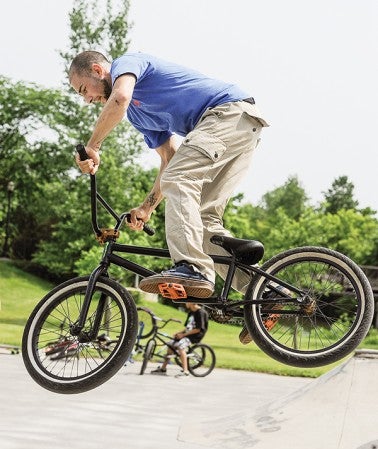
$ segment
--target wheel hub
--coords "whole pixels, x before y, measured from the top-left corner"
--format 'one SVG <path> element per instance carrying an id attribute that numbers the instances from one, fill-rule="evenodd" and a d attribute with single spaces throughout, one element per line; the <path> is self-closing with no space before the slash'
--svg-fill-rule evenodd
<path id="1" fill-rule="evenodd" d="M 304 297 L 302 304 L 301 305 L 301 310 L 305 312 L 308 315 L 313 315 L 315 312 L 317 304 L 316 300 L 313 298 L 308 294 Z"/>

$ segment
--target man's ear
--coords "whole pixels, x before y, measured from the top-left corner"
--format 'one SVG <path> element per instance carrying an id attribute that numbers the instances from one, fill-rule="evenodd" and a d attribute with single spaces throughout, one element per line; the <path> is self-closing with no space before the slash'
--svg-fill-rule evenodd
<path id="1" fill-rule="evenodd" d="M 104 78 L 104 73 L 105 73 L 104 69 L 101 65 L 97 63 L 93 63 L 92 66 L 92 70 L 93 74 L 97 75 L 100 79 Z"/>

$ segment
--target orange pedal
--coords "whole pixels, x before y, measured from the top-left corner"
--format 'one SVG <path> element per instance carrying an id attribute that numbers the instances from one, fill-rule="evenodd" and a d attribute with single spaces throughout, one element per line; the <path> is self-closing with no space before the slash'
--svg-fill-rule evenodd
<path id="1" fill-rule="evenodd" d="M 158 284 L 158 286 L 160 293 L 163 297 L 168 298 L 173 300 L 178 299 L 183 299 L 187 298 L 187 294 L 183 285 L 175 283 L 165 283 L 163 284 Z"/>
<path id="2" fill-rule="evenodd" d="M 263 320 L 264 327 L 265 327 L 267 331 L 270 331 L 277 323 L 280 317 L 280 315 L 278 314 L 270 314 L 266 320 Z"/>

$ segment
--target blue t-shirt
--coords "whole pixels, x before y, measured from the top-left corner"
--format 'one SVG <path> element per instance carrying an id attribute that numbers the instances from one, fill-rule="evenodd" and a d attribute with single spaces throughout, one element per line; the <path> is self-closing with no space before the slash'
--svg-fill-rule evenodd
<path id="1" fill-rule="evenodd" d="M 127 73 L 135 74 L 136 82 L 132 99 L 127 111 L 127 117 L 131 124 L 144 135 L 144 139 L 150 148 L 155 148 L 161 145 L 174 133 L 183 136 L 187 135 L 195 126 L 206 109 L 223 103 L 241 100 L 251 96 L 234 85 L 207 77 L 198 72 L 173 63 L 167 62 L 152 56 L 141 53 L 127 53 L 113 61 L 111 69 L 112 84 L 120 76 Z"/>

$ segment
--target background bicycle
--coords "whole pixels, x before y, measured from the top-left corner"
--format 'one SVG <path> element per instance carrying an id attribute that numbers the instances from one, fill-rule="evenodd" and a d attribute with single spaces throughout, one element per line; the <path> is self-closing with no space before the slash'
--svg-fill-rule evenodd
<path id="1" fill-rule="evenodd" d="M 105 358 L 107 353 L 111 353 L 116 342 L 112 340 L 105 332 L 97 336 L 96 340 L 85 343 L 80 343 L 67 332 L 68 327 L 65 327 L 65 323 L 66 319 L 64 319 L 60 326 L 60 333 L 58 336 L 57 340 L 53 341 L 47 343 L 44 350 L 45 355 L 49 357 L 51 361 L 59 360 L 65 358 L 69 360 L 71 358 L 79 358 L 81 352 L 85 351 L 94 353 L 97 352 L 97 356 L 101 358 Z"/>
<path id="2" fill-rule="evenodd" d="M 162 362 L 166 359 L 174 361 L 178 366 L 182 367 L 178 350 L 171 344 L 172 336 L 162 330 L 165 326 L 171 322 L 181 323 L 181 321 L 173 318 L 165 320 L 156 316 L 151 312 L 152 317 L 154 317 L 156 323 L 153 329 L 153 333 L 144 348 L 140 373 L 143 376 L 149 362 L 154 361 L 158 361 Z M 187 350 L 188 369 L 191 374 L 196 377 L 204 377 L 211 373 L 215 366 L 216 362 L 215 352 L 210 346 L 203 343 L 196 343 L 190 345 Z M 168 347 L 172 350 L 174 354 L 167 355 Z"/>
<path id="3" fill-rule="evenodd" d="M 132 351 L 131 355 L 128 360 L 132 363 L 134 362 L 134 357 L 144 353 L 146 340 L 149 337 L 154 333 L 154 329 L 156 325 L 156 317 L 151 310 L 146 307 L 139 306 L 137 307 L 138 319 L 138 331 L 134 347 Z"/>

